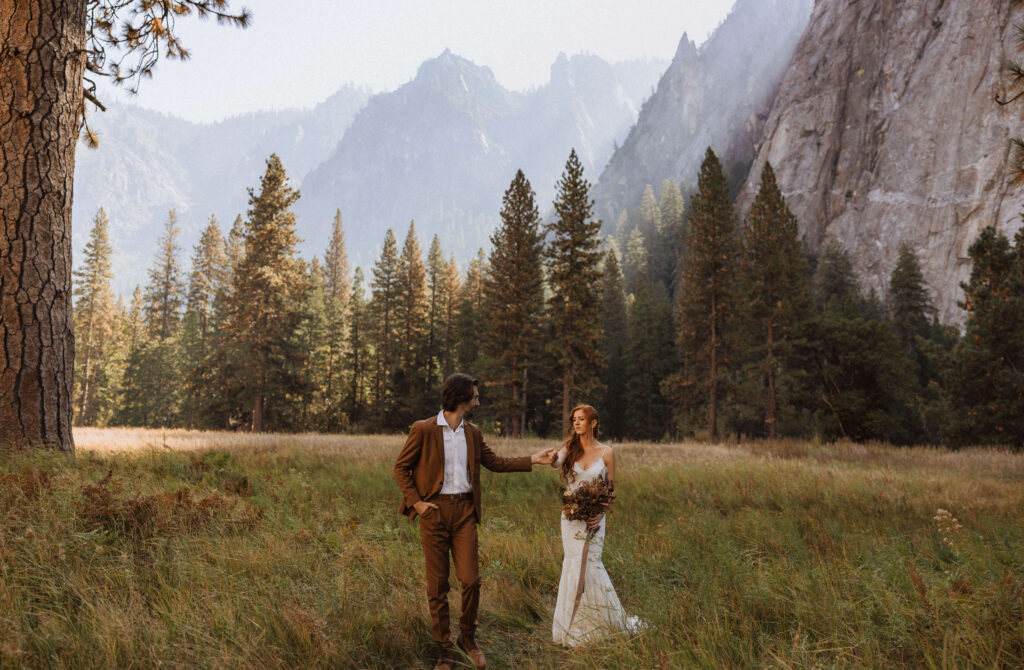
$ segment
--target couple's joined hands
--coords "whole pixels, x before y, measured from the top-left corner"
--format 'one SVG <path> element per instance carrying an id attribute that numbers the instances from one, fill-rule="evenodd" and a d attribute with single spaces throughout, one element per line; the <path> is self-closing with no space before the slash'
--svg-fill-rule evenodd
<path id="1" fill-rule="evenodd" d="M 554 449 L 546 449 L 531 455 L 531 464 L 550 464 L 553 462 L 555 451 Z"/>

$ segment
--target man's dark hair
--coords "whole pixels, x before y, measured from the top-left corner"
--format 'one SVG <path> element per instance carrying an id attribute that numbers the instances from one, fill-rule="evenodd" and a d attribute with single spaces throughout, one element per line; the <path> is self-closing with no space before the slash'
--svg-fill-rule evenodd
<path id="1" fill-rule="evenodd" d="M 462 373 L 453 373 L 444 382 L 442 390 L 442 406 L 445 411 L 454 412 L 459 404 L 470 401 L 474 396 L 474 387 L 478 384 L 477 380 L 470 376 Z"/>

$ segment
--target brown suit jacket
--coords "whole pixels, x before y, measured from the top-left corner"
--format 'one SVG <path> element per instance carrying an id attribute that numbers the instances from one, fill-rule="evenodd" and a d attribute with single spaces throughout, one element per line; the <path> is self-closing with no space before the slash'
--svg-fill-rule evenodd
<path id="1" fill-rule="evenodd" d="M 442 487 L 444 470 L 444 452 L 443 427 L 437 424 L 436 416 L 413 423 L 405 443 L 395 463 L 394 474 L 402 494 L 399 512 L 413 519 L 417 516 L 413 504 L 422 500 L 427 500 L 439 493 Z M 480 465 L 494 472 L 523 472 L 532 470 L 531 457 L 504 458 L 497 455 L 485 444 L 480 430 L 476 425 L 464 420 L 468 455 L 468 463 L 477 523 L 481 521 Z"/>

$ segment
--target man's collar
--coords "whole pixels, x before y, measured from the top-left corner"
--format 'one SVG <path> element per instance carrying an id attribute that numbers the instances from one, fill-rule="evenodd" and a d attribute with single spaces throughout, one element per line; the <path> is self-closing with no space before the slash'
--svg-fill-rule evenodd
<path id="1" fill-rule="evenodd" d="M 442 409 L 437 416 L 437 425 L 451 429 L 444 415 L 444 410 Z M 464 419 L 461 419 L 459 425 L 456 427 L 456 431 L 464 427 L 465 422 Z"/>

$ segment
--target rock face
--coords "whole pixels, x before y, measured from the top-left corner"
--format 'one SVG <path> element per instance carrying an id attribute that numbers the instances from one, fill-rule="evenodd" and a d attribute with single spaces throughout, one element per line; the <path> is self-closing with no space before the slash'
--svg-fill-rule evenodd
<path id="1" fill-rule="evenodd" d="M 741 210 L 749 208 L 764 161 L 769 160 L 811 251 L 819 251 L 828 240 L 837 239 L 851 254 L 862 281 L 884 297 L 901 243 L 908 243 L 917 253 L 943 322 L 961 322 L 959 282 L 969 277 L 968 247 L 983 227 L 991 224 L 1010 235 L 1017 230 L 1024 191 L 1007 183 L 1008 140 L 1023 126 L 1021 103 L 1003 108 L 992 101 L 1003 85 L 1001 66 L 1014 52 L 1012 1 L 900 0 L 818 0 L 765 124 L 764 138 L 739 199 Z"/>
<path id="2" fill-rule="evenodd" d="M 684 34 L 671 65 L 662 76 L 653 95 L 644 104 L 635 127 L 609 161 L 593 190 L 597 214 L 604 220 L 606 229 L 615 224 L 619 212 L 638 204 L 646 183 L 659 187 L 664 178 L 694 182 L 707 148 L 712 147 L 729 170 L 742 172 L 754 157 L 755 147 L 790 59 L 810 16 L 813 0 L 737 0 L 730 14 L 700 49 Z"/>

